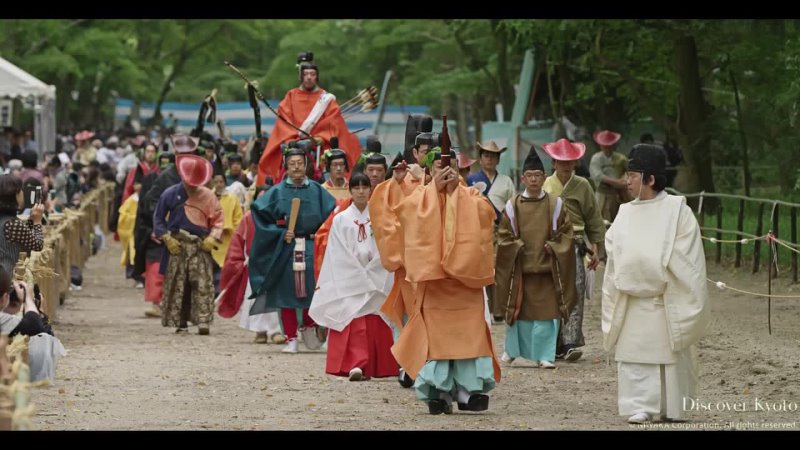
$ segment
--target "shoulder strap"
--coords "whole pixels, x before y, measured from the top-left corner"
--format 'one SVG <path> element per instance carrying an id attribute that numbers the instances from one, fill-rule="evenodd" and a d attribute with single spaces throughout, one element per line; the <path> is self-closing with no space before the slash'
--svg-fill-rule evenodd
<path id="1" fill-rule="evenodd" d="M 558 218 L 560 215 L 563 204 L 563 202 L 560 196 L 553 196 L 547 193 L 544 194 L 548 197 L 548 202 L 549 210 L 552 211 L 552 218 L 551 233 L 551 237 L 554 237 L 558 228 Z"/>

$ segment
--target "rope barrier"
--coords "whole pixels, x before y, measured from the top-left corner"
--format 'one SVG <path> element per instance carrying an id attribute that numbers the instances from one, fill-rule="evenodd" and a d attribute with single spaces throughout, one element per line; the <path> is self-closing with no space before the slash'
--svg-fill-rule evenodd
<path id="1" fill-rule="evenodd" d="M 721 281 L 715 281 L 707 277 L 707 281 L 711 283 L 717 285 L 715 286 L 721 290 L 727 289 L 734 291 L 745 294 L 762 297 L 785 298 L 800 299 L 800 295 L 786 295 L 766 294 L 753 292 L 740 289 L 729 286 L 725 283 Z"/>

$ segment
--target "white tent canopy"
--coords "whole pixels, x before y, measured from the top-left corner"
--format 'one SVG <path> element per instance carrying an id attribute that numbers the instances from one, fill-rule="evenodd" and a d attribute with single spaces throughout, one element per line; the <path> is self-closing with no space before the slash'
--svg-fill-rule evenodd
<path id="1" fill-rule="evenodd" d="M 34 136 L 39 145 L 40 154 L 55 151 L 55 110 L 56 88 L 43 82 L 0 56 L 0 98 L 20 98 L 24 100 L 28 99 L 29 103 L 33 103 L 35 115 L 34 120 Z"/>

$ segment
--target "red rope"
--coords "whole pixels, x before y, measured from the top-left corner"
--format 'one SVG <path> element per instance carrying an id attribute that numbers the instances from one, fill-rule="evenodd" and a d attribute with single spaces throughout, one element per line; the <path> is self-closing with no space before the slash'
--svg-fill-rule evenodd
<path id="1" fill-rule="evenodd" d="M 357 219 L 353 222 L 359 227 L 358 230 L 358 239 L 357 237 L 358 242 L 362 242 L 366 240 L 367 238 L 366 230 L 365 225 L 370 223 L 370 222 L 369 218 L 366 222 L 362 223 L 360 223 Z"/>

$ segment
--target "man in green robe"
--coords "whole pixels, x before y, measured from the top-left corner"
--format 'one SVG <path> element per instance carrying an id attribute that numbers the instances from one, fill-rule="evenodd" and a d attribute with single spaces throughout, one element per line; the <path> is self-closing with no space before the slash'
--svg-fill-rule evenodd
<path id="1" fill-rule="evenodd" d="M 318 349 L 320 345 L 315 324 L 308 314 L 315 287 L 314 268 L 314 234 L 335 208 L 335 198 L 316 182 L 306 177 L 307 154 L 304 149 L 290 147 L 284 155 L 287 177 L 254 202 L 251 209 L 256 228 L 249 264 L 249 277 L 254 290 L 250 298 L 257 298 L 249 314 L 261 314 L 280 309 L 284 332 L 288 341 L 283 351 L 287 353 L 298 353 L 297 331 L 298 327 L 297 308 L 302 310 L 303 326 L 300 330 L 305 346 L 312 350 Z M 293 230 L 290 230 L 292 202 L 294 198 L 300 199 L 300 207 Z"/>
<path id="2" fill-rule="evenodd" d="M 584 300 L 587 296 L 587 271 L 594 271 L 599 263 L 599 247 L 605 236 L 605 227 L 591 186 L 588 180 L 574 173 L 576 163 L 585 154 L 585 145 L 581 143 L 573 143 L 566 139 L 561 139 L 554 143 L 544 144 L 543 149 L 552 158 L 555 173 L 545 180 L 543 190 L 551 195 L 560 197 L 564 203 L 572 224 L 576 259 L 576 288 L 577 292 L 576 303 L 569 318 L 561 329 L 557 351 L 557 356 L 571 362 L 577 361 L 582 355 L 580 348 L 585 345 L 582 327 Z"/>

